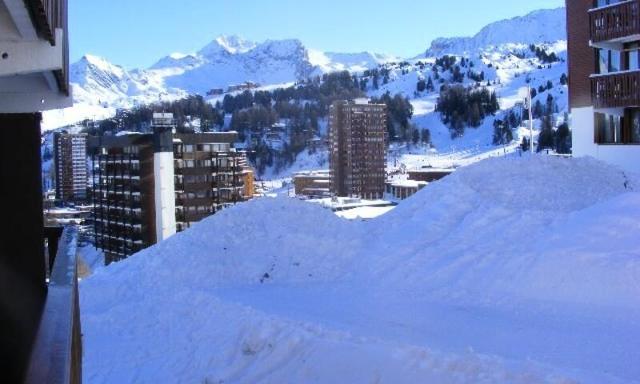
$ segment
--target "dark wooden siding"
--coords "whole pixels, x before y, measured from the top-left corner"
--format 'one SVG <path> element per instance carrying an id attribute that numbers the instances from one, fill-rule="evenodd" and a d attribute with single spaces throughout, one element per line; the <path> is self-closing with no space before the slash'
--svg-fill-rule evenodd
<path id="1" fill-rule="evenodd" d="M 595 65 L 596 61 L 595 50 L 590 47 L 590 26 L 588 10 L 592 8 L 593 4 L 593 0 L 566 0 L 567 18 L 568 54 L 569 82 L 569 100 L 571 108 L 587 107 L 592 105 L 590 75 L 595 72 Z"/>

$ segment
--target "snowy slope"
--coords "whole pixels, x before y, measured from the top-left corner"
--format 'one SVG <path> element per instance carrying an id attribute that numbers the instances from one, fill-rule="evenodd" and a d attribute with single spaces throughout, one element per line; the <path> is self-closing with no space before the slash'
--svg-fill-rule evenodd
<path id="1" fill-rule="evenodd" d="M 439 56 L 446 54 L 469 54 L 483 48 L 511 43 L 530 44 L 550 43 L 566 39 L 566 8 L 558 8 L 551 10 L 543 10 L 535 11 L 525 16 L 519 17 L 490 24 L 484 28 L 473 37 L 441 38 L 434 40 L 426 53 L 426 57 Z"/>
<path id="2" fill-rule="evenodd" d="M 386 215 L 367 222 L 342 220 L 320 206 L 291 199 L 261 199 L 230 208 L 175 236 L 120 263 L 102 269 L 81 284 L 81 306 L 85 347 L 84 376 L 88 383 L 129 382 L 296 382 L 329 383 L 377 382 L 386 383 L 635 383 L 640 376 L 637 345 L 640 340 L 640 244 L 636 234 L 640 228 L 640 180 L 611 167 L 588 159 L 562 159 L 536 156 L 523 159 L 493 159 L 465 168 L 419 192 Z"/>

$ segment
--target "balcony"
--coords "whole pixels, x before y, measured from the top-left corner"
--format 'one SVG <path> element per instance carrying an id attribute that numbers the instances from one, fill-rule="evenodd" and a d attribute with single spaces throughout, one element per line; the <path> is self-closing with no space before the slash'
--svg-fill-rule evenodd
<path id="1" fill-rule="evenodd" d="M 596 8 L 589 11 L 590 25 L 590 38 L 593 46 L 604 48 L 610 48 L 610 44 L 618 44 L 632 41 L 640 38 L 640 0 L 631 0 L 629 1 L 623 1 L 612 5 Z"/>
<path id="2" fill-rule="evenodd" d="M 4 28 L 0 34 L 0 50 L 3 54 L 3 64 L 0 68 L 0 95 L 6 96 L 0 99 L 0 109 L 12 113 L 22 113 L 63 108 L 72 106 L 69 83 L 69 43 L 67 23 L 67 0 L 23 0 L 6 2 L 0 9 L 0 20 L 8 21 L 8 28 Z M 22 17 L 26 14 L 32 17 Z"/>
<path id="3" fill-rule="evenodd" d="M 595 109 L 610 108 L 616 108 L 638 106 L 640 105 L 640 71 L 637 70 L 603 75 L 593 75 L 591 78 L 591 91 L 593 104 Z"/>
<path id="4" fill-rule="evenodd" d="M 82 340 L 80 322 L 80 315 L 77 270 L 77 250 L 78 233 L 76 228 L 68 227 L 61 234 L 59 230 L 48 230 L 50 275 L 46 298 L 38 330 L 35 338 L 25 382 L 30 383 L 82 383 Z"/>

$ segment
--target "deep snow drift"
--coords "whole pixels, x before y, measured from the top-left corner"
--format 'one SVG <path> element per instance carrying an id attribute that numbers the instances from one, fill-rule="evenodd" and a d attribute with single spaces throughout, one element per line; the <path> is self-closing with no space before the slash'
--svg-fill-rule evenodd
<path id="1" fill-rule="evenodd" d="M 522 159 L 490 159 L 462 169 L 439 182 L 433 183 L 386 215 L 368 222 L 344 220 L 318 205 L 290 199 L 260 199 L 223 211 L 189 230 L 117 264 L 101 269 L 81 284 L 81 304 L 84 339 L 84 378 L 91 383 L 165 382 L 214 383 L 333 383 L 374 382 L 397 383 L 429 382 L 438 383 L 609 383 L 636 382 L 640 376 L 640 245 L 640 184 L 636 177 L 590 159 L 564 159 L 536 156 Z"/>

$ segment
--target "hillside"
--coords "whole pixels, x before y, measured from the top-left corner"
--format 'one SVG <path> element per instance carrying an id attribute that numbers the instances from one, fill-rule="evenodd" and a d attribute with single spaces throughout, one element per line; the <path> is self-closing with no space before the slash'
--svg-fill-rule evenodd
<path id="1" fill-rule="evenodd" d="M 367 53 L 327 53 L 306 48 L 299 40 L 268 41 L 261 43 L 250 42 L 237 37 L 219 37 L 195 54 L 174 53 L 159 60 L 148 69 L 130 71 L 92 56 L 87 56 L 73 65 L 72 76 L 77 103 L 74 108 L 45 114 L 45 126 L 53 127 L 87 118 L 101 119 L 113 116 L 118 108 L 130 108 L 137 105 L 182 98 L 189 94 L 205 94 L 215 88 L 224 90 L 230 85 L 248 81 L 261 84 L 260 91 L 271 91 L 292 86 L 296 81 L 346 69 L 358 77 L 362 91 L 370 97 L 399 94 L 409 99 L 414 109 L 412 121 L 418 131 L 429 131 L 431 148 L 420 145 L 406 145 L 405 141 L 411 141 L 411 131 L 394 138 L 389 158 L 408 166 L 415 164 L 411 156 L 422 156 L 421 162 L 446 166 L 464 165 L 496 151 L 494 136 L 494 121 L 505 120 L 511 111 L 523 119 L 522 106 L 527 85 L 539 91 L 534 100 L 544 106 L 552 98 L 553 120 L 556 125 L 563 122 L 567 106 L 567 86 L 560 81 L 567 73 L 564 8 L 537 11 L 525 16 L 490 24 L 473 37 L 452 39 L 435 39 L 426 55 L 404 61 L 387 55 Z M 471 89 L 482 87 L 497 94 L 500 110 L 494 115 L 490 114 L 482 119 L 479 125 L 465 127 L 462 135 L 452 135 L 451 124 L 445 124 L 436 109 L 441 87 L 458 85 Z M 326 152 L 313 155 L 301 153 L 291 166 L 268 169 L 264 174 L 270 178 L 288 177 L 294 171 L 322 167 L 327 157 Z M 513 140 L 502 145 L 504 153 L 515 151 L 528 130 L 523 127 L 511 127 Z M 420 91 L 419 82 L 433 82 L 433 88 Z M 206 98 L 212 104 L 223 99 L 223 95 L 213 95 Z M 452 65 L 443 66 L 441 61 L 447 56 L 454 59 Z M 455 66 L 460 68 L 461 79 L 456 79 L 453 73 Z M 540 122 L 536 116 L 534 137 L 538 136 Z M 231 116 L 227 114 L 225 130 L 230 128 Z M 549 54 L 554 54 L 555 60 L 546 60 Z M 297 100 L 296 103 L 306 103 L 310 100 Z M 326 126 L 326 120 L 320 119 L 319 123 Z"/>
<path id="2" fill-rule="evenodd" d="M 491 159 L 465 168 L 419 192 L 386 215 L 368 222 L 343 220 L 320 206 L 291 199 L 260 199 L 230 208 L 165 241 L 124 261 L 102 269 L 80 284 L 85 354 L 83 374 L 88 383 L 125 382 L 287 382 L 338 383 L 369 382 L 394 383 L 635 383 L 640 375 L 637 346 L 640 336 L 640 255 L 638 251 L 639 179 L 590 159 L 564 159 L 536 156 L 520 159 Z"/>

